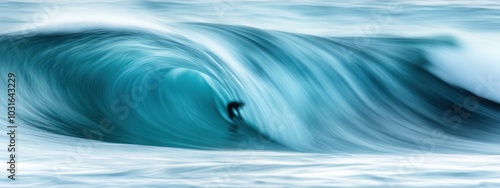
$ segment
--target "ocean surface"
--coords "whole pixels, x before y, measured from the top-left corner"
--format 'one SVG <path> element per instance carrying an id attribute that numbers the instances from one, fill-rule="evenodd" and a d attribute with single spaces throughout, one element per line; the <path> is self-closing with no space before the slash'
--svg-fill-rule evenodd
<path id="1" fill-rule="evenodd" d="M 215 1 L 147 0 L 141 1 L 11 0 L 0 2 L 0 131 L 1 187 L 322 187 L 500 187 L 500 1 L 407 0 L 383 1 L 368 0 L 348 1 L 292 0 L 275 1 L 219 0 Z M 9 179 L 8 163 L 9 125 L 16 125 L 16 180 Z M 235 122 L 228 117 L 226 106 L 230 101 L 243 101 L 246 105 L 240 109 L 243 121 Z M 15 123 L 9 123 L 10 87 L 7 80 L 15 74 Z M 230 129 L 238 126 L 236 133 Z"/>

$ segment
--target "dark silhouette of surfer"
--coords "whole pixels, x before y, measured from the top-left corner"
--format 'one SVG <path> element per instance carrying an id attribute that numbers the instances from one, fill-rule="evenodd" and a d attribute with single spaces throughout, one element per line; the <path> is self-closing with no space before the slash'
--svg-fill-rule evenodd
<path id="1" fill-rule="evenodd" d="M 230 102 L 227 106 L 228 113 L 229 117 L 231 120 L 235 120 L 235 118 L 242 120 L 241 113 L 240 115 L 239 108 L 244 106 L 244 103 L 242 102 L 236 101 L 232 101 L 234 102 Z"/>
<path id="2" fill-rule="evenodd" d="M 240 108 L 244 106 L 244 103 L 240 101 L 231 101 L 227 106 L 228 115 L 231 120 L 235 121 L 235 123 L 232 123 L 230 128 L 230 132 L 235 133 L 237 132 L 238 127 L 237 123 L 243 120 L 243 119 L 241 116 L 239 109 Z"/>

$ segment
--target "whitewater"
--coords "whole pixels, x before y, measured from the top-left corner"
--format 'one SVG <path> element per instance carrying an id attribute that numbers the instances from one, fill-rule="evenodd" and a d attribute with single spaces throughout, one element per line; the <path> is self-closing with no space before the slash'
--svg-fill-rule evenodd
<path id="1" fill-rule="evenodd" d="M 367 0 L 352 2 L 307 0 L 267 1 L 226 0 L 218 1 L 169 1 L 165 0 L 127 1 L 72 1 L 68 0 L 16 1 L 0 2 L 0 90 L 3 96 L 0 101 L 1 145 L 9 144 L 8 127 L 7 75 L 14 72 L 16 79 L 17 168 L 15 181 L 8 179 L 8 151 L 1 147 L 2 170 L 5 174 L 0 179 L 0 187 L 496 187 L 500 186 L 500 91 L 500 3 L 493 1 L 381 1 Z M 238 124 L 238 132 L 234 135 L 229 128 L 236 123 L 227 116 L 226 105 L 232 101 L 245 101 L 241 111 L 244 122 Z"/>

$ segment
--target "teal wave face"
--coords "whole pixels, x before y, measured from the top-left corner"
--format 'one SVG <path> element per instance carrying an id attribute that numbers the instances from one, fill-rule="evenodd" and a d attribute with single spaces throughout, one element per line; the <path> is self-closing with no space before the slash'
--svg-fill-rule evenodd
<path id="1" fill-rule="evenodd" d="M 458 152 L 483 150 L 479 145 L 498 141 L 499 105 L 442 81 L 427 70 L 433 63 L 425 55 L 437 47 L 454 48 L 458 45 L 450 37 L 424 38 L 377 37 L 365 38 L 369 43 L 350 37 L 330 38 L 262 30 L 252 28 L 210 24 L 178 24 L 178 29 L 193 34 L 188 37 L 172 34 L 156 34 L 138 29 L 108 29 L 88 28 L 76 31 L 35 32 L 22 35 L 2 35 L 0 46 L 1 74 L 10 71 L 19 72 L 20 97 L 24 104 L 22 120 L 33 128 L 41 129 L 51 133 L 120 143 L 210 149 L 241 148 L 240 141 L 252 136 L 268 149 L 289 149 L 303 151 L 342 152 L 385 152 L 402 151 L 415 147 L 414 140 L 429 137 L 429 132 L 443 135 L 452 141 L 441 150 Z M 234 123 L 227 116 L 225 105 L 234 100 L 243 100 L 246 104 L 242 111 L 245 122 L 237 135 L 231 134 L 230 128 Z"/>

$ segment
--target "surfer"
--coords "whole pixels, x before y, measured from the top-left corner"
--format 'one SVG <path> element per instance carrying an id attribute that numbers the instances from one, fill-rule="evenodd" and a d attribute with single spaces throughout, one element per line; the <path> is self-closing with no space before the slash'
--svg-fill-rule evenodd
<path id="1" fill-rule="evenodd" d="M 230 132 L 235 133 L 237 132 L 238 125 L 236 123 L 243 120 L 240 113 L 239 108 L 244 106 L 244 103 L 240 101 L 233 101 L 228 104 L 227 107 L 228 114 L 230 119 L 234 121 L 236 120 L 236 122 L 231 124 L 230 131 Z"/>
<path id="2" fill-rule="evenodd" d="M 227 106 L 228 114 L 231 120 L 237 119 L 242 120 L 241 113 L 240 115 L 239 108 L 244 106 L 244 103 L 242 102 L 236 101 L 232 101 L 234 102 L 230 102 Z"/>

